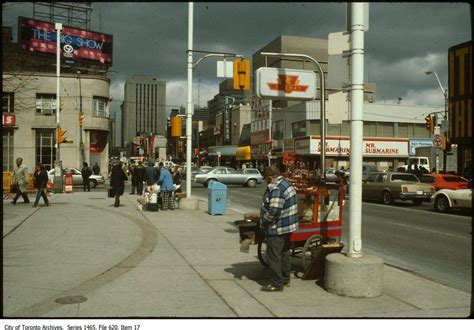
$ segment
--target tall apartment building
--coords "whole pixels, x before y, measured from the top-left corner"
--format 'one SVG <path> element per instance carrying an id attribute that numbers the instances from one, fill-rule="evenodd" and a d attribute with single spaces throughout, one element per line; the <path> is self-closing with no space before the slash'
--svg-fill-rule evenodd
<path id="1" fill-rule="evenodd" d="M 208 101 L 209 121 L 211 124 L 215 124 L 216 117 L 218 113 L 226 109 L 230 109 L 233 105 L 246 104 L 251 102 L 252 91 L 233 90 L 233 79 L 226 79 L 219 84 L 219 94 L 215 95 L 213 99 Z"/>
<path id="2" fill-rule="evenodd" d="M 166 82 L 160 81 L 153 77 L 142 75 L 136 75 L 125 82 L 124 100 L 122 107 L 122 147 L 132 141 L 137 134 L 142 134 L 147 135 L 151 134 L 166 136 L 166 116 L 165 112 L 166 98 Z"/>

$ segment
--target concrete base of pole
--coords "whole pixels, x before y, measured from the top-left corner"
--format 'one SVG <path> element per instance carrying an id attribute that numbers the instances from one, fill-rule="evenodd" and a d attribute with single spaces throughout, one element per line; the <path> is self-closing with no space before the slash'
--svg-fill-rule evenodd
<path id="1" fill-rule="evenodd" d="M 381 258 L 364 254 L 362 258 L 354 258 L 348 257 L 344 254 L 336 253 L 327 255 L 325 265 L 324 286 L 327 291 L 341 296 L 365 298 L 377 297 L 382 294 L 383 282 L 383 272 L 384 264 Z"/>
<path id="2" fill-rule="evenodd" d="M 179 209 L 184 210 L 198 210 L 199 199 L 187 198 L 181 198 L 179 202 Z"/>

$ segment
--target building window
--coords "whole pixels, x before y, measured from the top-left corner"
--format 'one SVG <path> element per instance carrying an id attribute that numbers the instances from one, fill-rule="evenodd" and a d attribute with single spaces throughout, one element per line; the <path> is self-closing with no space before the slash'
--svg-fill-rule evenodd
<path id="1" fill-rule="evenodd" d="M 392 123 L 377 123 L 377 137 L 394 137 L 394 124 Z"/>
<path id="2" fill-rule="evenodd" d="M 47 170 L 54 168 L 55 156 L 55 150 L 54 146 L 55 142 L 55 129 L 36 129 L 35 148 L 35 161 L 40 163 L 44 165 Z"/>
<path id="3" fill-rule="evenodd" d="M 56 95 L 54 94 L 36 94 L 36 113 L 39 114 L 48 115 L 52 115 L 56 113 Z"/>
<path id="4" fill-rule="evenodd" d="M 340 136 L 341 134 L 341 125 L 339 124 L 327 124 L 327 135 L 330 136 Z"/>
<path id="5" fill-rule="evenodd" d="M 306 136 L 306 120 L 292 123 L 292 137 L 295 137 Z"/>
<path id="6" fill-rule="evenodd" d="M 284 136 L 284 124 L 283 120 L 279 120 L 272 123 L 272 139 L 275 140 L 283 140 Z"/>
<path id="7" fill-rule="evenodd" d="M 430 132 L 426 130 L 426 128 L 424 124 L 414 124 L 414 137 L 419 138 L 430 138 Z"/>
<path id="8" fill-rule="evenodd" d="M 100 117 L 107 117 L 106 109 L 107 105 L 107 98 L 102 97 L 98 97 L 94 96 L 93 99 L 93 116 Z"/>
<path id="9" fill-rule="evenodd" d="M 14 150 L 14 135 L 12 130 L 3 129 L 3 171 L 11 172 L 14 168 L 13 152 Z"/>
<path id="10" fill-rule="evenodd" d="M 3 92 L 2 95 L 2 112 L 5 113 L 13 113 L 14 111 L 14 94 L 12 93 L 7 93 Z"/>

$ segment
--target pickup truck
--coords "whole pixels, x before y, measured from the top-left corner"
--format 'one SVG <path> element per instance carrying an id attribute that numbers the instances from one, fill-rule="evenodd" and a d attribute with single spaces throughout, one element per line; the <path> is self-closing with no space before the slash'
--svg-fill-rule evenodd
<path id="1" fill-rule="evenodd" d="M 194 182 L 203 184 L 206 188 L 212 181 L 218 181 L 225 184 L 236 185 L 241 185 L 250 187 L 254 187 L 258 184 L 262 183 L 264 178 L 263 177 L 258 170 L 255 172 L 247 170 L 241 172 L 229 167 L 216 167 L 209 171 L 204 173 L 200 173 L 195 175 Z"/>

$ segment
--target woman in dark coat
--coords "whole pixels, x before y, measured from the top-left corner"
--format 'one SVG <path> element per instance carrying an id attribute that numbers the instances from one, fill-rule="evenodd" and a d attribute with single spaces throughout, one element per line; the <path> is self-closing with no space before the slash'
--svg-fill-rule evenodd
<path id="1" fill-rule="evenodd" d="M 34 186 L 37 190 L 36 197 L 32 207 L 37 207 L 37 206 L 39 202 L 41 196 L 45 202 L 45 206 L 49 206 L 49 202 L 47 196 L 45 192 L 46 186 L 47 188 L 48 177 L 47 173 L 44 167 L 41 163 L 37 163 L 36 166 L 35 171 L 33 175 L 33 180 Z"/>
<path id="2" fill-rule="evenodd" d="M 121 163 L 118 163 L 113 166 L 111 173 L 111 186 L 113 189 L 114 194 L 115 198 L 115 202 L 114 207 L 119 207 L 120 203 L 120 196 L 124 194 L 125 183 L 128 179 L 127 175 L 125 173 L 122 168 Z"/>

